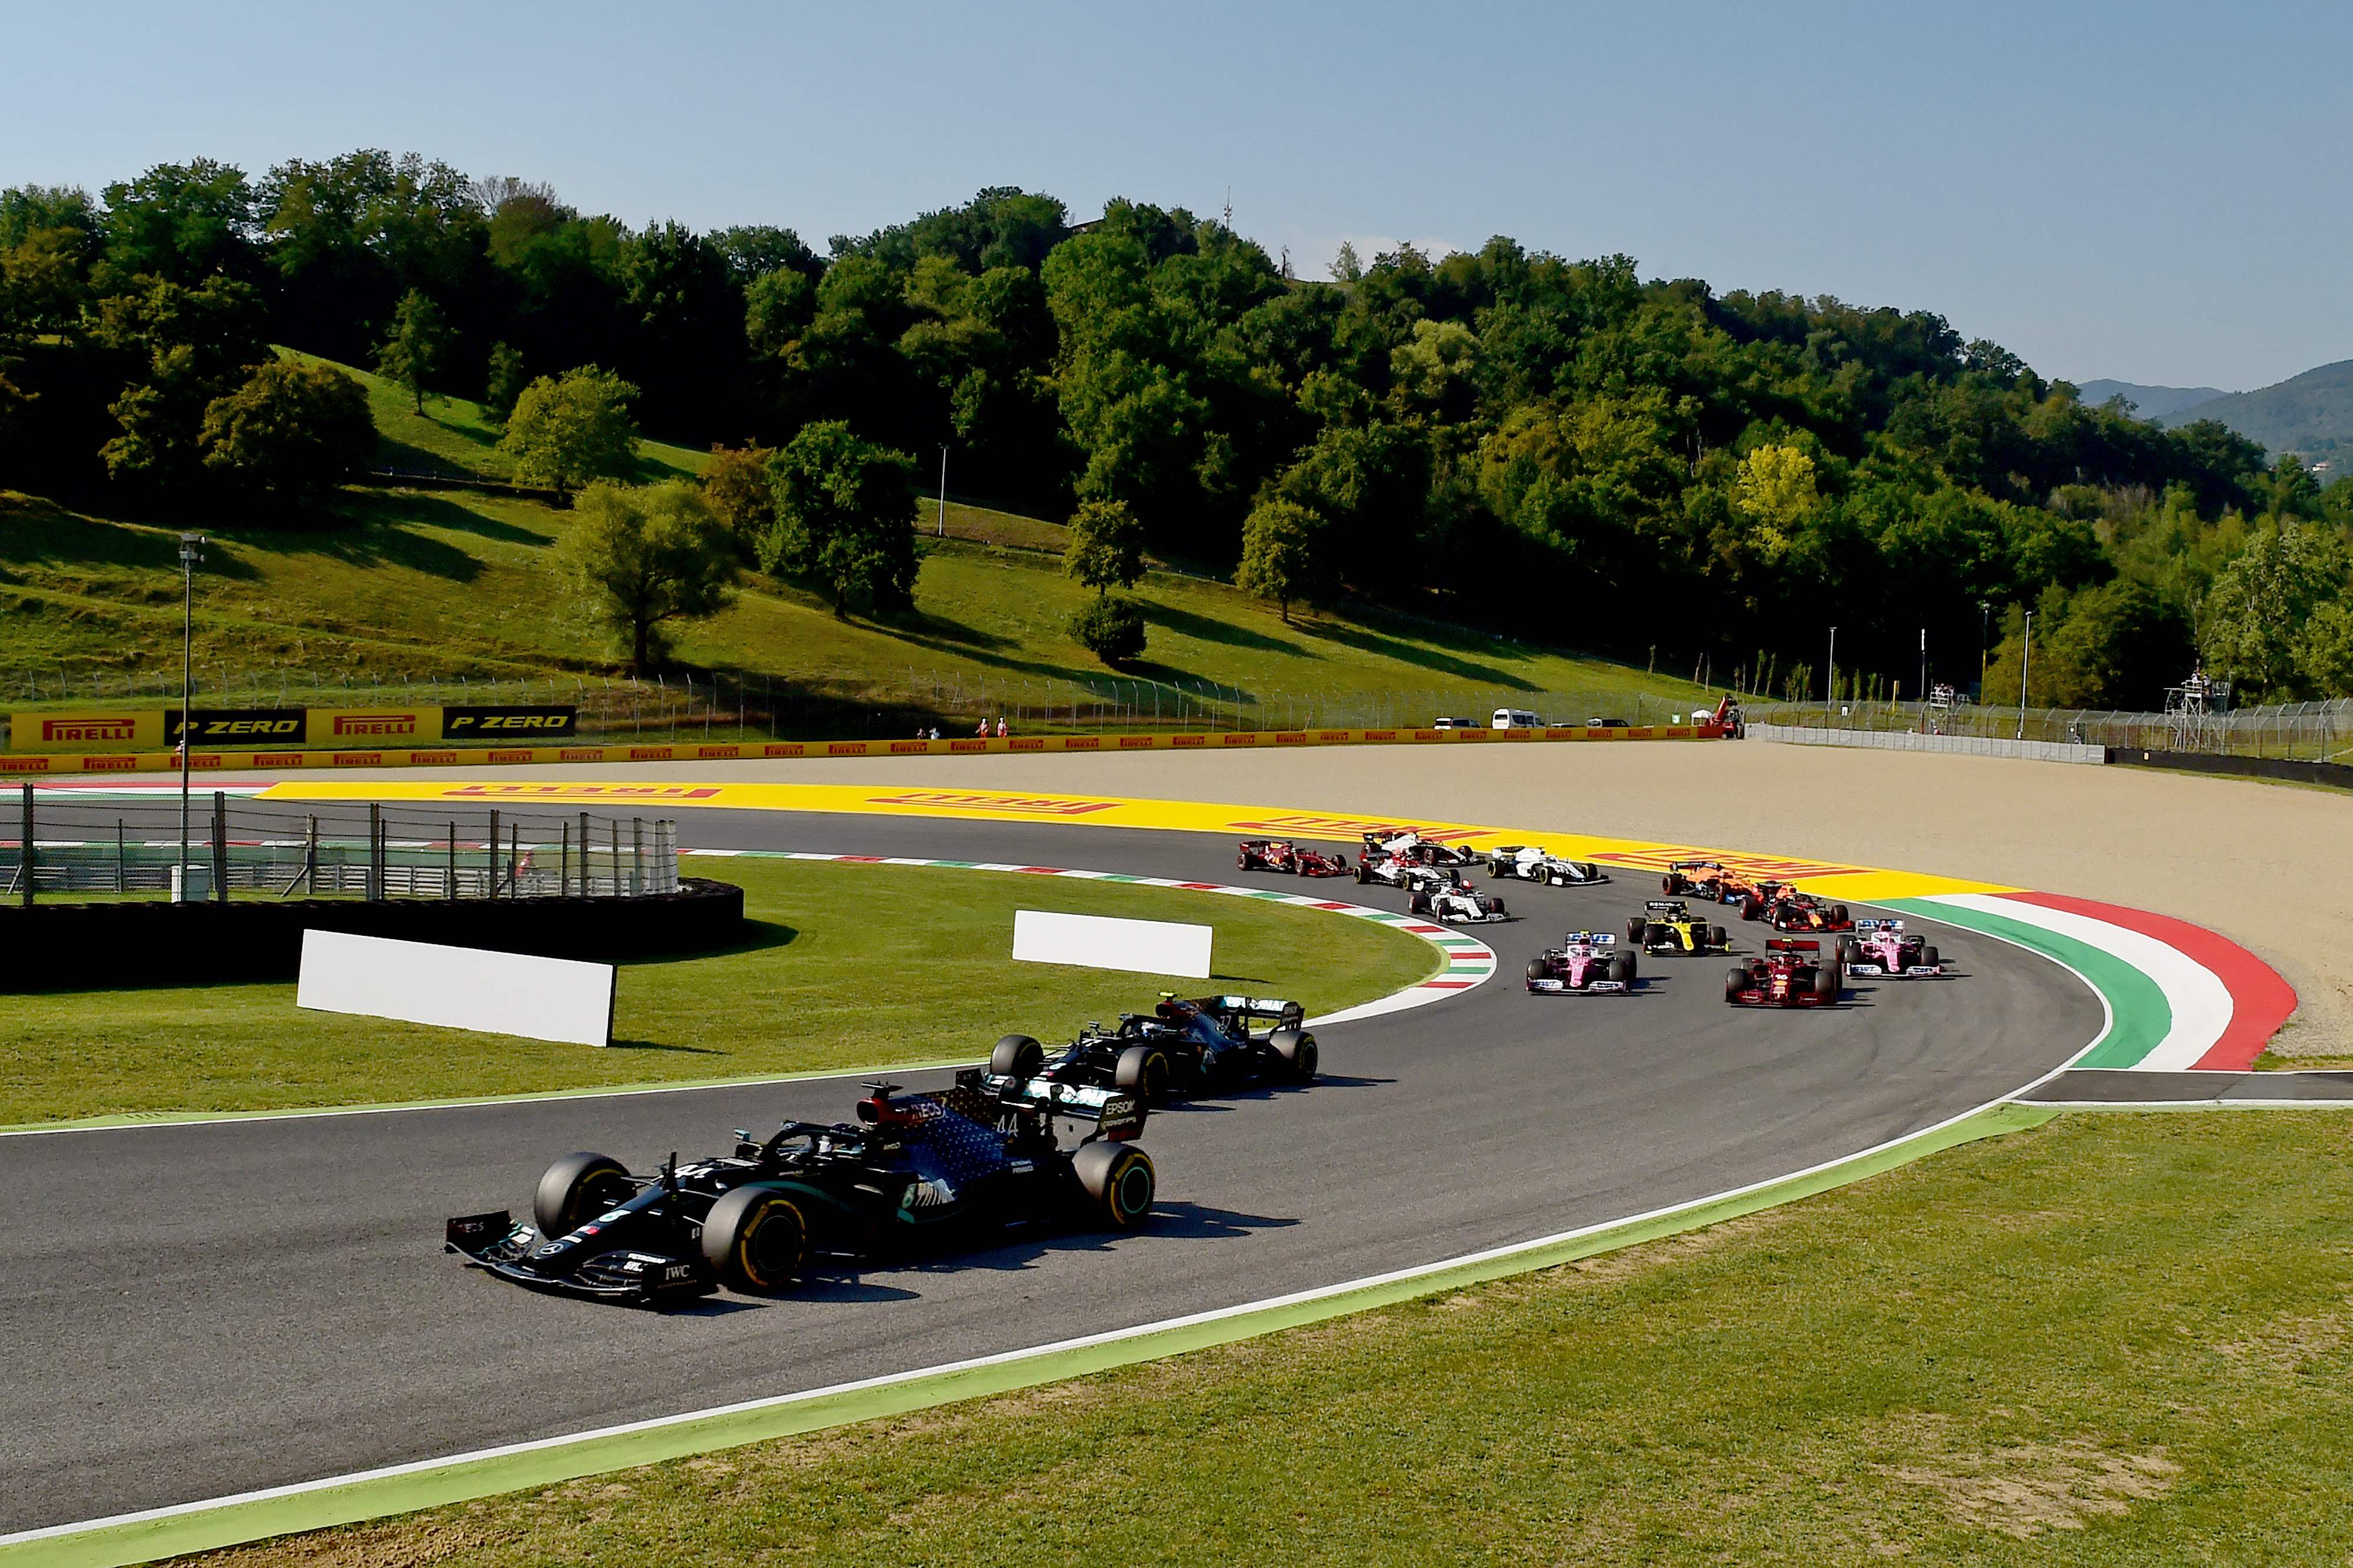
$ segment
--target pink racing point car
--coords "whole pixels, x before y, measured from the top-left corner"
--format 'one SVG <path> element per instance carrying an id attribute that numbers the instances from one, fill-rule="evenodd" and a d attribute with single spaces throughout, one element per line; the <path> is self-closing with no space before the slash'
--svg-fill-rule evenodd
<path id="1" fill-rule="evenodd" d="M 1616 952 L 1616 939 L 1612 934 L 1580 931 L 1569 933 L 1559 947 L 1551 949 L 1529 963 L 1526 973 L 1527 989 L 1534 994 L 1630 994 L 1637 977 L 1637 962 L 1633 953 Z"/>
<path id="2" fill-rule="evenodd" d="M 1892 978 L 1940 976 L 1945 973 L 1936 949 L 1918 936 L 1906 933 L 1902 920 L 1857 920 L 1853 921 L 1853 935 L 1841 942 L 1840 954 L 1846 972 L 1852 975 Z"/>

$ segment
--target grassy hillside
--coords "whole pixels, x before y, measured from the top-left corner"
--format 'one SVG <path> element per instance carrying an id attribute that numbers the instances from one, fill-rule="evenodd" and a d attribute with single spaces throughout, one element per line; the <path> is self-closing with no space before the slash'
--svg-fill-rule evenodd
<path id="1" fill-rule="evenodd" d="M 943 538 L 934 503 L 924 502 L 914 520 L 927 552 L 913 616 L 838 620 L 817 596 L 765 577 L 748 576 L 735 608 L 681 633 L 676 656 L 685 666 L 777 684 L 841 705 L 811 723 L 909 708 L 942 713 L 1068 707 L 1071 682 L 1120 683 L 1143 713 L 1169 712 L 1203 692 L 1229 717 L 1288 723 L 1347 721 L 1337 692 L 1390 692 L 1392 707 L 1357 722 L 1410 722 L 1422 707 L 1477 713 L 1515 694 L 1610 692 L 1684 702 L 1694 694 L 1684 681 L 1378 610 L 1299 616 L 1287 626 L 1272 609 L 1208 576 L 1155 569 L 1138 588 L 1151 639 L 1141 667 L 1110 672 L 1068 636 L 1066 623 L 1089 593 L 1060 574 L 1059 523 L 951 504 Z M 333 502 L 330 525 L 305 531 L 208 524 L 214 542 L 198 577 L 195 651 L 200 687 L 227 698 L 448 679 L 596 682 L 616 668 L 614 645 L 565 601 L 549 558 L 572 515 L 526 498 L 462 491 L 352 487 Z M 77 512 L 38 499 L 0 491 L 0 698 L 39 702 L 177 689 L 181 593 L 171 528 Z M 504 479 L 492 424 L 470 403 L 432 398 L 421 417 L 397 388 L 366 377 L 392 464 Z M 645 478 L 693 471 L 701 455 L 649 445 Z"/>

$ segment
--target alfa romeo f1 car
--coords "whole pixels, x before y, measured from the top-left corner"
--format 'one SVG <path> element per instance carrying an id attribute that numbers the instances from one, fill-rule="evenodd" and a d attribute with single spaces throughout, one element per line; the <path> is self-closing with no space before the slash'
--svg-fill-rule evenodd
<path id="1" fill-rule="evenodd" d="M 1133 1143 L 1148 1113 L 1141 1096 L 1113 1089 L 965 1070 L 947 1090 L 902 1095 L 892 1083 L 870 1083 L 854 1124 L 788 1122 L 764 1142 L 738 1129 L 733 1152 L 681 1166 L 674 1156 L 654 1175 L 638 1176 L 604 1153 L 575 1152 L 554 1162 L 540 1178 L 528 1223 L 500 1211 L 454 1217 L 446 1226 L 446 1248 L 509 1281 L 554 1292 L 647 1306 L 727 1289 L 760 1293 L 782 1289 L 816 1256 L 890 1258 L 984 1237 L 1006 1226 L 1050 1224 L 1132 1230 L 1149 1215 L 1156 1182 L 1151 1160 Z M 1057 1117 L 1094 1123 L 1076 1146 L 1061 1148 L 1053 1127 Z"/>
<path id="2" fill-rule="evenodd" d="M 1480 858 L 1471 851 L 1427 840 L 1410 831 L 1382 830 L 1364 835 L 1364 849 L 1354 870 L 1358 883 L 1377 881 L 1397 886 L 1404 885 L 1406 874 L 1416 868 L 1453 868 L 1478 864 Z"/>
<path id="3" fill-rule="evenodd" d="M 1797 1007 L 1833 1005 L 1838 1002 L 1844 979 L 1835 954 L 1824 961 L 1818 942 L 1775 938 L 1767 941 L 1767 952 L 1730 970 L 1725 982 L 1725 1002 L 1733 1005 Z"/>
<path id="4" fill-rule="evenodd" d="M 1071 1045 L 1050 1059 L 1035 1038 L 1014 1034 L 1001 1039 L 992 1055 L 987 1081 L 1027 1079 L 1115 1089 L 1162 1104 L 1173 1094 L 1199 1094 L 1255 1082 L 1309 1082 L 1316 1074 L 1319 1050 L 1314 1035 L 1303 1028 L 1303 1010 L 1298 1002 L 1229 995 L 1186 1000 L 1165 994 L 1151 1015 L 1124 1015 L 1113 1030 L 1092 1025 Z"/>
<path id="5" fill-rule="evenodd" d="M 1301 847 L 1287 840 L 1242 840 L 1239 846 L 1237 863 L 1240 869 L 1296 874 L 1310 877 L 1345 876 L 1350 871 L 1345 853 L 1325 854 L 1316 849 Z"/>
<path id="6" fill-rule="evenodd" d="M 1487 851 L 1487 865 L 1490 875 L 1497 879 L 1510 877 L 1557 886 L 1601 884 L 1610 879 L 1596 864 L 1551 857 L 1542 846 L 1503 846 Z"/>
<path id="7" fill-rule="evenodd" d="M 1647 900 L 1644 916 L 1630 918 L 1627 923 L 1627 942 L 1648 953 L 1700 955 L 1728 951 L 1728 938 L 1724 927 L 1711 925 L 1694 917 L 1683 900 Z"/>
<path id="8" fill-rule="evenodd" d="M 1503 900 L 1469 883 L 1451 868 L 1418 868 L 1407 873 L 1404 885 L 1409 889 L 1409 909 L 1411 913 L 1450 923 L 1486 923 L 1511 920 Z"/>
<path id="9" fill-rule="evenodd" d="M 1747 918 L 1762 918 L 1778 931 L 1800 932 L 1847 931 L 1855 927 L 1847 907 L 1799 892 L 1794 886 L 1779 888 L 1754 914 L 1743 908 Z"/>
<path id="10" fill-rule="evenodd" d="M 1920 937 L 1907 933 L 1902 920 L 1858 920 L 1853 922 L 1854 936 L 1840 943 L 1839 956 L 1848 974 L 1880 977 L 1935 977 L 1944 973 L 1937 949 Z"/>
<path id="11" fill-rule="evenodd" d="M 1526 985 L 1531 994 L 1630 994 L 1637 976 L 1637 962 L 1633 953 L 1615 952 L 1615 939 L 1611 934 L 1577 931 L 1567 933 L 1560 946 L 1547 950 L 1526 966 Z"/>

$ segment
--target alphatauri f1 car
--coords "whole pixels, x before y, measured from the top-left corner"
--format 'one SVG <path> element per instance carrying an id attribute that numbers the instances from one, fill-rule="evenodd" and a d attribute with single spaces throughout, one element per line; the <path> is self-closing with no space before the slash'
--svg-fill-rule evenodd
<path id="1" fill-rule="evenodd" d="M 816 1256 L 889 1258 L 981 1237 L 1006 1226 L 1044 1224 L 1134 1229 L 1150 1214 L 1156 1179 L 1151 1161 L 1133 1142 L 1148 1114 L 1142 1097 L 1113 1089 L 965 1070 L 947 1090 L 901 1095 L 891 1083 L 870 1083 L 854 1124 L 787 1123 L 763 1142 L 740 1129 L 732 1152 L 679 1165 L 674 1155 L 655 1175 L 637 1176 L 607 1154 L 579 1152 L 554 1161 L 538 1182 L 530 1222 L 516 1223 L 505 1210 L 451 1218 L 446 1226 L 447 1249 L 512 1282 L 564 1294 L 644 1305 L 730 1289 L 763 1293 L 783 1289 Z M 1052 1125 L 1058 1117 L 1093 1122 L 1093 1130 L 1072 1148 L 1061 1148 Z"/>
<path id="2" fill-rule="evenodd" d="M 1491 876 L 1497 879 L 1509 877 L 1557 886 L 1604 884 L 1610 879 L 1595 863 L 1566 859 L 1549 855 L 1543 846 L 1502 846 L 1487 851 L 1487 865 Z"/>
<path id="3" fill-rule="evenodd" d="M 1711 925 L 1693 916 L 1687 904 L 1682 900 L 1646 900 L 1644 915 L 1628 919 L 1627 942 L 1652 954 L 1704 954 L 1728 951 L 1728 938 L 1724 927 Z"/>
<path id="4" fill-rule="evenodd" d="M 1405 874 L 1403 884 L 1409 891 L 1409 910 L 1412 913 L 1451 923 L 1486 923 L 1511 920 L 1503 900 L 1473 886 L 1451 868 L 1416 868 Z"/>
<path id="5" fill-rule="evenodd" d="M 1832 1005 L 1839 1000 L 1844 977 L 1835 954 L 1826 960 L 1820 957 L 1819 942 L 1775 938 L 1767 941 L 1767 952 L 1730 970 L 1725 982 L 1725 1001 L 1734 1005 L 1795 1007 Z"/>
<path id="6" fill-rule="evenodd" d="M 1244 840 L 1239 844 L 1237 861 L 1239 869 L 1295 874 L 1309 877 L 1344 876 L 1349 874 L 1349 864 L 1344 852 L 1329 854 L 1296 846 L 1288 840 Z"/>
<path id="7" fill-rule="evenodd" d="M 1637 962 L 1633 953 L 1615 952 L 1615 938 L 1608 933 L 1569 932 L 1560 946 L 1548 950 L 1526 966 L 1526 989 L 1536 994 L 1630 994 L 1637 976 Z"/>
<path id="8" fill-rule="evenodd" d="M 1002 1038 L 992 1054 L 987 1082 L 1002 1078 L 1111 1088 L 1159 1104 L 1174 1094 L 1200 1094 L 1254 1082 L 1310 1082 L 1316 1075 L 1319 1050 L 1314 1035 L 1303 1028 L 1303 1009 L 1297 1002 L 1232 995 L 1182 999 L 1167 994 L 1150 1015 L 1124 1015 L 1113 1030 L 1092 1024 L 1069 1047 L 1050 1058 L 1034 1037 L 1014 1034 Z"/>
<path id="9" fill-rule="evenodd" d="M 1879 977 L 1936 977 L 1944 973 L 1937 949 L 1918 936 L 1907 933 L 1902 920 L 1858 920 L 1853 922 L 1853 936 L 1840 943 L 1840 958 L 1848 974 Z"/>

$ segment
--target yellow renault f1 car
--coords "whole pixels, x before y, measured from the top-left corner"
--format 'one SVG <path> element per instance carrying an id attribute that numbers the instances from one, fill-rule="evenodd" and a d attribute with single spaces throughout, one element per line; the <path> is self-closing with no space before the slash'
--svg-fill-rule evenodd
<path id="1" fill-rule="evenodd" d="M 1725 927 L 1711 925 L 1692 915 L 1684 900 L 1655 900 L 1646 901 L 1644 916 L 1630 918 L 1627 923 L 1627 943 L 1647 953 L 1668 955 L 1682 954 L 1703 955 L 1728 952 L 1728 938 Z"/>

